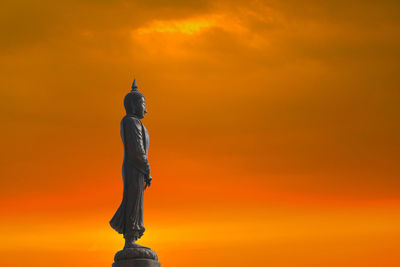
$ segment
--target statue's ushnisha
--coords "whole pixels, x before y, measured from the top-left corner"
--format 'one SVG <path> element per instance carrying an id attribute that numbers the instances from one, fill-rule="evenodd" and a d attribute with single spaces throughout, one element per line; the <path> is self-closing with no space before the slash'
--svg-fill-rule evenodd
<path id="1" fill-rule="evenodd" d="M 123 184 L 123 199 L 118 209 L 110 222 L 111 227 L 124 236 L 125 240 L 125 244 L 124 249 L 118 252 L 115 256 L 115 262 L 113 266 L 127 266 L 129 265 L 122 265 L 121 259 L 126 264 L 127 259 L 133 262 L 129 266 L 136 266 L 135 263 L 139 260 L 141 265 L 146 260 L 146 266 L 159 266 L 157 260 L 157 256 L 151 249 L 139 245 L 135 243 L 143 234 L 145 230 L 143 222 L 143 206 L 144 190 L 151 185 L 150 167 L 148 160 L 149 134 L 141 121 L 147 112 L 145 105 L 145 99 L 142 93 L 138 91 L 136 80 L 134 80 L 131 91 L 124 97 L 124 104 L 126 113 L 121 122 L 121 134 L 124 150 L 124 157 L 122 170 Z"/>

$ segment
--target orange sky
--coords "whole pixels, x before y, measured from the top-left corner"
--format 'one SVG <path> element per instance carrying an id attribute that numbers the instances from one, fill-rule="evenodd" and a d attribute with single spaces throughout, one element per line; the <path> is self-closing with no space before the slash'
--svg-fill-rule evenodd
<path id="1" fill-rule="evenodd" d="M 316 1 L 240 1 L 158 1 L 99 0 L 21 1 L 3 0 L 0 4 L 0 105 L 2 122 L 0 168 L 0 254 L 3 266 L 110 266 L 115 252 L 122 247 L 123 239 L 109 227 L 108 222 L 118 206 L 122 195 L 121 167 L 123 153 L 119 133 L 119 122 L 124 114 L 122 102 L 135 76 L 145 97 L 149 112 L 143 121 L 150 133 L 150 161 L 154 183 L 145 195 L 145 224 L 147 229 L 141 243 L 152 247 L 159 255 L 162 266 L 224 266 L 385 267 L 400 266 L 398 251 L 400 244 L 400 138 L 400 78 L 398 74 L 400 58 L 400 4 L 396 1 Z"/>

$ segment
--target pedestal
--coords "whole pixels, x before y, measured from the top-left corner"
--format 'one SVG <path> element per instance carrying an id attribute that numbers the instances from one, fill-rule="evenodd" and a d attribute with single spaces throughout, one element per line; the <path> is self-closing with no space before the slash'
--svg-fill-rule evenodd
<path id="1" fill-rule="evenodd" d="M 111 267 L 160 267 L 160 263 L 158 262 L 158 258 L 156 253 L 149 248 L 145 247 L 136 247 L 132 248 L 125 248 L 115 254 L 114 262 Z"/>
<path id="2" fill-rule="evenodd" d="M 112 267 L 159 267 L 161 266 L 159 262 L 154 260 L 148 259 L 130 259 L 126 260 L 121 260 L 116 262 L 112 264 Z"/>

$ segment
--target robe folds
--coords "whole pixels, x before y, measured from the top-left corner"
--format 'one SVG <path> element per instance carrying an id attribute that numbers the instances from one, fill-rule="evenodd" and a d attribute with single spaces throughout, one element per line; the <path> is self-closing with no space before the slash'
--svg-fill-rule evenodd
<path id="1" fill-rule="evenodd" d="M 142 236 L 145 230 L 143 222 L 143 208 L 144 186 L 146 179 L 150 174 L 150 169 L 148 161 L 148 154 L 149 136 L 146 129 L 139 119 L 132 115 L 126 115 L 121 122 L 121 136 L 124 148 L 124 157 L 122 169 L 123 185 L 123 198 L 119 207 L 110 222 L 111 227 L 126 238 L 138 239 Z"/>

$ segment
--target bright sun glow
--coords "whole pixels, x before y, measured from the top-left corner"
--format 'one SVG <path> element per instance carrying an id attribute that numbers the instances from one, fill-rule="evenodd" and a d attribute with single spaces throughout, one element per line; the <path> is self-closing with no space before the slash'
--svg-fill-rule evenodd
<path id="1" fill-rule="evenodd" d="M 178 33 L 192 35 L 200 32 L 210 28 L 217 24 L 215 19 L 211 18 L 198 18 L 200 19 L 195 19 L 175 21 L 154 21 L 149 25 L 145 27 L 138 29 L 138 33 L 142 34 L 155 33 L 153 32 L 160 33 Z"/>

